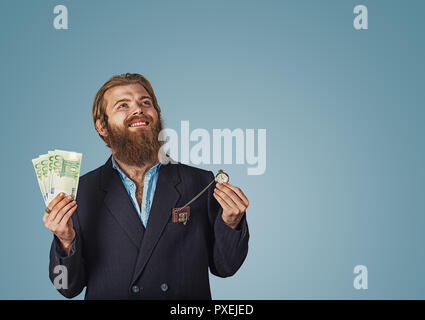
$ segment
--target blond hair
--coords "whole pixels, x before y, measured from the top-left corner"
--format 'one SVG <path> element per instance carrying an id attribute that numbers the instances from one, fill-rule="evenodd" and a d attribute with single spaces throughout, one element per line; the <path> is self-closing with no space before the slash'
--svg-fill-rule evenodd
<path id="1" fill-rule="evenodd" d="M 153 89 L 149 81 L 143 76 L 139 74 L 133 73 L 124 73 L 126 74 L 116 75 L 112 77 L 106 82 L 103 85 L 97 92 L 94 98 L 92 109 L 93 122 L 96 128 L 97 119 L 101 121 L 102 125 L 106 125 L 107 121 L 106 108 L 104 101 L 104 95 L 107 90 L 114 87 L 119 86 L 132 84 L 137 83 L 143 86 L 151 97 L 153 101 L 154 108 L 155 108 L 158 114 L 158 118 L 160 119 L 160 114 L 161 110 L 159 106 Z M 110 147 L 109 143 L 103 136 L 99 134 L 99 135 L 109 148 Z"/>

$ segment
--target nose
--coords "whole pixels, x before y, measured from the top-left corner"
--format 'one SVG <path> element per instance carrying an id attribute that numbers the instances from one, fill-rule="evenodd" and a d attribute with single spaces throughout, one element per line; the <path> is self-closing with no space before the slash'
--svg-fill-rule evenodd
<path id="1" fill-rule="evenodd" d="M 135 110 L 132 114 L 132 115 L 143 114 L 143 112 L 141 108 L 139 108 Z"/>
<path id="2" fill-rule="evenodd" d="M 133 109 L 131 114 L 134 116 L 134 115 L 143 114 L 143 107 L 138 104 L 139 103 L 134 103 L 133 105 Z"/>

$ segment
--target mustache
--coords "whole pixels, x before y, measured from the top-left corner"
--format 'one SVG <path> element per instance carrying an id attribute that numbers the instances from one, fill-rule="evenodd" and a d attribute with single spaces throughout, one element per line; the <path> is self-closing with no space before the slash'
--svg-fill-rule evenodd
<path id="1" fill-rule="evenodd" d="M 126 126 L 129 126 L 132 122 L 136 120 L 139 121 L 147 122 L 151 124 L 155 121 L 152 120 L 154 119 L 149 116 L 136 116 L 131 118 L 127 121 L 126 122 Z"/>

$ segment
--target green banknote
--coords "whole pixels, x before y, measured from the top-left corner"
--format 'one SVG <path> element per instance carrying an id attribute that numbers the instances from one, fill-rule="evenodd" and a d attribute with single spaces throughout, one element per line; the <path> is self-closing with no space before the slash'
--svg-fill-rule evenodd
<path id="1" fill-rule="evenodd" d="M 42 168 L 40 156 L 39 158 L 32 159 L 33 166 L 36 173 L 37 179 L 43 198 L 43 200 L 47 206 L 48 193 L 45 187 L 44 180 L 44 176 Z"/>
<path id="2" fill-rule="evenodd" d="M 81 165 L 82 155 L 81 153 L 61 150 L 56 149 L 40 156 L 38 158 L 32 159 L 33 166 L 36 173 L 37 180 L 46 206 L 49 204 L 52 199 L 62 192 L 66 195 L 71 195 L 73 199 L 76 199 Z"/>

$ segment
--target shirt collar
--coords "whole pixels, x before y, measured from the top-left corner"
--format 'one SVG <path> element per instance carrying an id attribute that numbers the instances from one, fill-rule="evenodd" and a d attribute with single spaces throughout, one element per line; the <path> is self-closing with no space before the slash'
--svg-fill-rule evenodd
<path id="1" fill-rule="evenodd" d="M 113 168 L 117 170 L 122 178 L 127 181 L 129 181 L 133 182 L 130 178 L 129 179 L 125 173 L 124 173 L 116 162 L 113 156 L 113 155 L 111 156 L 112 160 L 112 164 Z M 149 176 L 157 174 L 161 165 L 161 163 L 159 162 L 152 167 L 150 169 L 146 174 L 148 176 Z"/>

